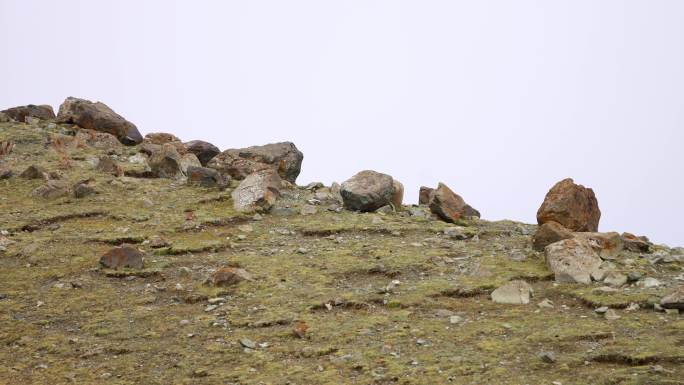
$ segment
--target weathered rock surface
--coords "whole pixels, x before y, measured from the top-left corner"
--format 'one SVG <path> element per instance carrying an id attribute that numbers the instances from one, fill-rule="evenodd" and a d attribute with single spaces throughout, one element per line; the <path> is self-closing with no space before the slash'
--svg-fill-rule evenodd
<path id="1" fill-rule="evenodd" d="M 181 156 L 188 152 L 186 147 L 181 141 L 181 140 L 174 135 L 169 133 L 150 133 L 145 135 L 141 147 L 145 153 L 151 154 L 159 150 L 163 146 L 167 144 L 172 145 L 175 149 Z"/>
<path id="2" fill-rule="evenodd" d="M 112 248 L 100 257 L 100 264 L 104 267 L 112 269 L 127 268 L 141 269 L 143 266 L 144 253 L 137 249 L 127 245 L 124 246 Z"/>
<path id="3" fill-rule="evenodd" d="M 340 191 L 343 201 L 344 207 L 350 210 L 365 212 L 374 211 L 390 203 L 395 193 L 394 179 L 391 176 L 370 170 L 365 170 L 356 174 L 346 181 L 342 183 Z"/>
<path id="4" fill-rule="evenodd" d="M 529 304 L 531 294 L 533 291 L 531 286 L 527 282 L 520 280 L 514 280 L 498 288 L 491 293 L 491 300 L 497 303 L 508 304 Z"/>
<path id="5" fill-rule="evenodd" d="M 208 167 L 216 169 L 223 174 L 226 174 L 235 179 L 243 179 L 255 172 L 267 169 L 272 169 L 276 171 L 281 178 L 295 184 L 296 179 L 300 172 L 303 155 L 292 142 L 283 142 L 238 149 L 232 149 L 226 150 L 216 156 L 208 162 Z"/>
<path id="6" fill-rule="evenodd" d="M 394 207 L 396 210 L 400 210 L 402 208 L 404 192 L 404 187 L 402 183 L 396 180 L 393 180 L 393 184 L 394 192 L 391 198 L 391 203 Z"/>
<path id="7" fill-rule="evenodd" d="M 465 213 L 466 204 L 462 197 L 455 193 L 446 185 L 440 182 L 437 187 L 430 196 L 429 205 L 431 212 L 437 215 L 443 220 L 447 222 L 454 223 L 463 217 Z"/>
<path id="8" fill-rule="evenodd" d="M 73 188 L 74 197 L 77 198 L 82 198 L 95 194 L 96 192 L 95 188 L 90 185 L 89 185 L 88 181 L 83 181 L 75 184 Z"/>
<path id="9" fill-rule="evenodd" d="M 69 97 L 63 103 L 60 107 L 56 118 L 57 122 L 75 124 L 79 127 L 109 133 L 117 137 L 120 142 L 127 145 L 131 145 L 141 143 L 143 139 L 135 125 L 116 113 L 106 105 L 100 102 L 92 102 L 87 100 Z"/>
<path id="10" fill-rule="evenodd" d="M 601 233 L 595 232 L 580 232 L 574 234 L 574 237 L 585 239 L 599 255 L 601 258 L 608 259 L 616 257 L 624 248 L 624 244 L 621 237 L 618 233 L 614 232 Z"/>
<path id="11" fill-rule="evenodd" d="M 95 167 L 98 171 L 115 176 L 119 176 L 123 174 L 123 170 L 121 166 L 110 156 L 104 155 L 99 158 Z"/>
<path id="12" fill-rule="evenodd" d="M 681 285 L 661 299 L 660 304 L 663 308 L 668 309 L 679 309 L 680 311 L 684 311 L 684 285 Z"/>
<path id="13" fill-rule="evenodd" d="M 482 217 L 479 211 L 468 204 L 466 204 L 464 208 L 464 211 L 463 216 L 465 217 L 478 218 Z"/>
<path id="14" fill-rule="evenodd" d="M 545 248 L 546 262 L 550 270 L 554 272 L 556 281 L 559 282 L 591 284 L 591 273 L 599 268 L 601 264 L 601 259 L 587 240 L 579 238 L 572 238 L 559 241 L 549 245 Z"/>
<path id="15" fill-rule="evenodd" d="M 35 197 L 47 199 L 52 199 L 69 195 L 69 189 L 65 182 L 57 180 L 49 180 L 43 185 L 38 187 L 32 191 L 32 195 Z"/>
<path id="16" fill-rule="evenodd" d="M 107 150 L 111 152 L 119 152 L 122 146 L 120 141 L 112 134 L 88 129 L 79 129 L 76 134 L 76 138 L 82 141 L 88 145 L 95 148 Z"/>
<path id="17" fill-rule="evenodd" d="M 574 183 L 572 179 L 568 178 L 559 182 L 550 189 L 537 213 L 537 220 L 540 225 L 550 221 L 554 221 L 573 231 L 584 232 L 597 232 L 601 214 L 596 197 L 592 189 Z"/>
<path id="18" fill-rule="evenodd" d="M 187 169 L 187 179 L 189 184 L 193 184 L 198 185 L 204 187 L 219 187 L 226 186 L 228 181 L 226 181 L 222 175 L 216 170 L 211 168 L 194 166 L 189 166 Z"/>
<path id="19" fill-rule="evenodd" d="M 31 165 L 25 169 L 19 176 L 25 179 L 45 179 L 45 180 L 49 179 L 48 173 L 44 168 L 35 165 Z"/>
<path id="20" fill-rule="evenodd" d="M 254 279 L 252 275 L 244 269 L 231 267 L 225 267 L 217 270 L 212 276 L 212 282 L 214 286 L 219 287 L 223 287 L 232 286 L 244 281 L 253 281 Z"/>
<path id="21" fill-rule="evenodd" d="M 633 234 L 625 232 L 621 236 L 625 249 L 635 252 L 649 252 L 651 244 L 645 237 L 638 237 Z"/>
<path id="22" fill-rule="evenodd" d="M 231 194 L 235 210 L 239 212 L 266 212 L 270 210 L 280 193 L 281 184 L 281 179 L 274 169 L 266 169 L 254 173 L 245 178 Z"/>
<path id="23" fill-rule="evenodd" d="M 188 151 L 196 155 L 200 162 L 202 166 L 207 166 L 210 160 L 212 159 L 220 153 L 220 149 L 214 145 L 208 142 L 200 140 L 195 140 L 184 143 L 187 151 Z"/>
<path id="24" fill-rule="evenodd" d="M 539 226 L 532 239 L 534 250 L 543 251 L 546 246 L 564 239 L 568 239 L 573 237 L 573 232 L 564 227 L 558 223 L 553 221 L 549 221 Z"/>
<path id="25" fill-rule="evenodd" d="M 46 120 L 54 119 L 55 115 L 54 111 L 52 107 L 48 105 L 27 105 L 25 106 L 20 106 L 7 109 L 2 112 L 12 119 L 19 122 L 25 122 L 27 117 L 31 117 Z"/>

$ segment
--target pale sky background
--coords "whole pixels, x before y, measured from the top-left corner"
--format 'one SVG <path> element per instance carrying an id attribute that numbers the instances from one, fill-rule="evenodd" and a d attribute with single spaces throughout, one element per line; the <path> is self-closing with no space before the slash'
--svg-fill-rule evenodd
<path id="1" fill-rule="evenodd" d="M 343 181 L 361 169 L 387 172 L 406 185 L 406 202 L 416 202 L 418 186 L 445 182 L 490 220 L 509 218 L 532 223 L 546 192 L 556 181 L 568 177 L 595 190 L 602 213 L 600 231 L 630 231 L 670 245 L 684 245 L 684 192 L 682 147 L 684 143 L 684 1 L 674 0 L 404 1 L 342 0 L 146 1 L 0 0 L 0 109 L 17 105 L 48 103 L 57 108 L 67 95 L 102 101 L 136 124 L 142 132 L 172 132 L 184 140 L 205 139 L 225 149 L 290 140 L 306 155 L 298 183 Z"/>

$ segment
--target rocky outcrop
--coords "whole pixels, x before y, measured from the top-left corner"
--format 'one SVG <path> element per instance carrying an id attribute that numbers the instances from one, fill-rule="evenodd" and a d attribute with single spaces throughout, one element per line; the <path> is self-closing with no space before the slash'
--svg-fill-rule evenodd
<path id="1" fill-rule="evenodd" d="M 393 178 L 389 175 L 370 170 L 365 170 L 356 174 L 341 185 L 340 193 L 343 201 L 344 207 L 350 210 L 365 212 L 374 211 L 391 203 L 392 199 L 395 195 L 395 187 Z"/>
<path id="2" fill-rule="evenodd" d="M 235 210 L 239 212 L 265 212 L 269 211 L 280 194 L 280 189 L 282 184 L 281 179 L 274 169 L 266 169 L 254 173 L 245 178 L 231 194 Z"/>
<path id="3" fill-rule="evenodd" d="M 601 214 L 596 197 L 592 189 L 574 183 L 572 179 L 568 178 L 559 182 L 550 189 L 537 213 L 537 219 L 539 226 L 552 220 L 573 231 L 582 232 L 597 232 Z"/>
<path id="4" fill-rule="evenodd" d="M 296 179 L 300 172 L 303 155 L 292 142 L 284 142 L 238 149 L 231 149 L 224 151 L 216 156 L 207 163 L 208 167 L 213 168 L 225 175 L 228 175 L 235 179 L 240 180 L 255 172 L 267 169 L 275 170 L 281 178 L 295 184 Z"/>
<path id="5" fill-rule="evenodd" d="M 87 100 L 70 97 L 69 96 L 60 107 L 56 118 L 57 122 L 75 124 L 79 127 L 112 134 L 123 144 L 130 145 L 141 143 L 143 139 L 136 126 L 119 115 L 106 105 L 100 102 L 92 102 Z"/>
<path id="6" fill-rule="evenodd" d="M 543 251 L 546 246 L 564 239 L 568 239 L 573 237 L 573 232 L 558 223 L 550 220 L 539 227 L 533 236 L 532 240 L 534 250 Z"/>
<path id="7" fill-rule="evenodd" d="M 46 120 L 54 119 L 56 117 L 54 111 L 52 107 L 48 105 L 28 105 L 24 106 L 21 106 L 10 108 L 1 112 L 6 115 L 10 118 L 16 121 L 21 122 L 25 122 L 27 117 L 31 117 Z"/>
<path id="8" fill-rule="evenodd" d="M 429 205 L 431 212 L 435 214 L 443 220 L 447 222 L 454 223 L 464 216 L 466 208 L 466 204 L 462 197 L 455 193 L 446 185 L 440 182 L 437 187 L 430 196 Z"/>
<path id="9" fill-rule="evenodd" d="M 144 253 L 133 247 L 124 244 L 123 246 L 110 249 L 106 253 L 101 256 L 100 261 L 101 266 L 112 269 L 127 268 L 141 269 L 143 266 Z"/>
<path id="10" fill-rule="evenodd" d="M 572 238 L 563 240 L 549 245 L 545 248 L 546 262 L 550 270 L 555 274 L 556 282 L 575 283 L 580 283 L 587 284 L 591 283 L 591 273 L 599 269 L 601 263 L 601 259 L 587 240 L 579 238 Z"/>
<path id="11" fill-rule="evenodd" d="M 210 160 L 217 156 L 220 152 L 219 148 L 212 144 L 208 142 L 199 140 L 193 140 L 195 141 L 186 142 L 185 146 L 188 151 L 196 155 L 200 162 L 202 166 L 207 166 Z"/>

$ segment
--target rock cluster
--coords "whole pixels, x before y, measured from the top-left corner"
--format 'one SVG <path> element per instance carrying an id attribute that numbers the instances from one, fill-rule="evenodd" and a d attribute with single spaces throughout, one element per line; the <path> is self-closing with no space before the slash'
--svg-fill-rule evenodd
<path id="1" fill-rule="evenodd" d="M 276 143 L 239 149 L 228 149 L 213 157 L 207 164 L 208 167 L 216 169 L 221 173 L 229 176 L 234 179 L 240 180 L 244 179 L 249 175 L 258 171 L 269 169 L 276 171 L 281 178 L 294 184 L 300 172 L 303 159 L 303 155 L 292 142 L 284 142 L 282 143 Z"/>
<path id="2" fill-rule="evenodd" d="M 432 212 L 445 221 L 453 223 L 462 218 L 469 217 L 475 217 L 480 218 L 480 212 L 466 203 L 462 197 L 454 192 L 441 181 L 436 189 L 424 186 L 421 186 L 419 192 L 419 204 L 423 204 L 428 206 Z"/>

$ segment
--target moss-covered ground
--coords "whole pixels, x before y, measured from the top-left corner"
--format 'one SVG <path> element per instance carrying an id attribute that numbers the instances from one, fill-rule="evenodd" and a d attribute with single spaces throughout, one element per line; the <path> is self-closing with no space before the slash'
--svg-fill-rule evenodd
<path id="1" fill-rule="evenodd" d="M 299 215 L 298 209 L 312 193 L 298 187 L 289 192 L 273 213 L 255 217 L 234 213 L 229 191 L 188 186 L 168 179 L 117 177 L 94 170 L 93 161 L 102 151 L 89 147 L 69 149 L 70 167 L 66 168 L 46 142 L 49 134 L 65 128 L 0 122 L 0 140 L 14 140 L 17 146 L 4 161 L 16 172 L 14 177 L 0 181 L 0 230 L 5 230 L 6 249 L 0 253 L 0 384 L 557 384 L 684 384 L 684 317 L 654 311 L 653 305 L 682 272 L 681 264 L 651 265 L 637 254 L 625 252 L 613 262 L 622 270 L 639 272 L 667 283 L 661 287 L 643 289 L 631 284 L 614 292 L 596 290 L 597 286 L 555 285 L 541 254 L 532 250 L 529 240 L 536 227 L 509 221 L 469 221 L 461 224 L 472 238 L 455 241 L 442 233 L 447 223 L 402 212 L 382 215 L 327 210 L 323 204 L 314 215 Z M 44 180 L 26 180 L 15 175 L 33 163 L 62 173 L 62 179 L 71 183 L 91 177 L 98 194 L 78 199 L 71 196 L 48 200 L 30 195 Z M 137 271 L 105 271 L 98 266 L 100 254 L 121 243 L 134 244 L 146 252 L 145 267 Z M 489 300 L 490 291 L 511 279 L 525 279 L 535 290 L 530 305 L 501 305 Z M 256 278 L 228 288 L 215 288 L 204 283 L 216 268 L 239 265 Z M 601 305 L 614 308 L 621 318 L 609 321 L 593 310 Z M 309 327 L 302 339 L 292 331 L 303 323 Z M 556 362 L 542 361 L 539 352 L 553 352 Z M 123 148 L 122 159 L 137 153 L 134 148 Z M 168 243 L 160 246 L 148 241 L 159 236 Z M 552 305 L 538 306 L 546 298 Z"/>

